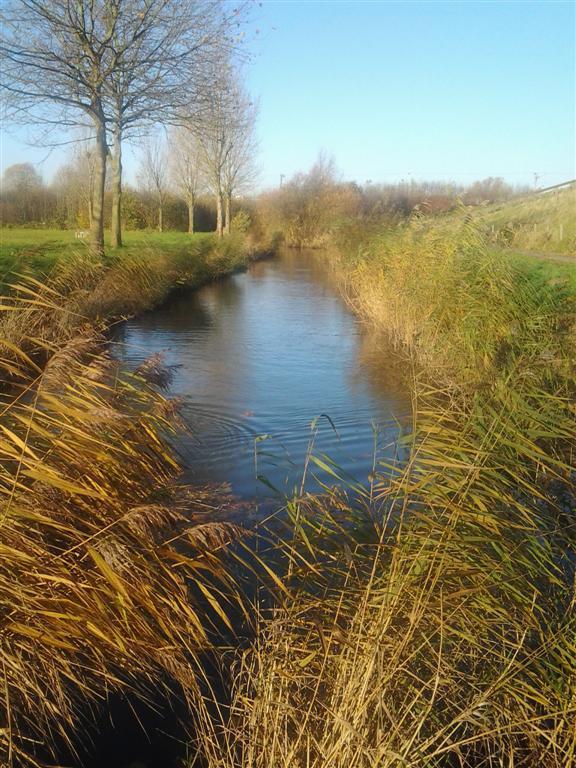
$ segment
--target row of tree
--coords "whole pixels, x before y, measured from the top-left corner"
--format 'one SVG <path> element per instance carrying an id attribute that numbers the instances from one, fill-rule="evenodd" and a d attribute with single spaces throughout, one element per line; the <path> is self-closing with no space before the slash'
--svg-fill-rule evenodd
<path id="1" fill-rule="evenodd" d="M 16 164 L 7 168 L 0 182 L 0 226 L 10 226 L 42 227 L 89 230 L 91 211 L 90 176 L 85 167 L 86 160 L 81 151 L 75 151 L 72 157 L 59 168 L 50 182 L 46 184 L 31 163 Z M 130 230 L 158 228 L 159 221 L 157 196 L 151 192 L 141 187 L 125 185 L 123 191 L 122 226 Z M 186 198 L 175 180 L 169 178 L 163 196 L 163 222 L 166 229 L 190 231 L 189 207 Z M 213 195 L 201 187 L 195 197 L 194 218 L 195 228 L 200 231 L 214 231 L 216 224 L 216 209 Z M 112 188 L 108 181 L 104 199 L 104 225 L 110 229 L 112 221 Z"/>
<path id="2" fill-rule="evenodd" d="M 167 141 L 163 142 L 158 138 L 145 143 L 138 176 L 139 189 L 156 199 L 158 214 L 158 230 L 164 229 L 164 211 L 166 202 L 174 191 L 186 201 L 188 213 L 188 230 L 191 234 L 195 228 L 195 210 L 199 199 L 208 194 L 213 194 L 216 216 L 216 230 L 219 235 L 230 233 L 233 196 L 247 191 L 257 174 L 255 165 L 256 145 L 255 130 L 256 108 L 237 81 L 231 83 L 205 114 L 198 130 L 185 125 L 175 127 L 169 132 Z"/>
<path id="3" fill-rule="evenodd" d="M 211 133 L 201 135 L 181 127 L 172 129 L 163 141 L 158 138 L 144 142 L 141 152 L 137 187 L 127 187 L 123 194 L 122 225 L 130 229 L 218 230 L 227 233 L 231 225 L 232 198 L 239 192 L 244 192 L 254 177 L 253 105 L 247 100 L 235 124 L 243 127 L 238 133 L 221 131 L 222 143 L 207 140 Z M 387 184 L 345 182 L 340 179 L 333 160 L 322 154 L 308 172 L 297 174 L 280 188 L 262 193 L 253 199 L 241 198 L 242 207 L 250 212 L 255 236 L 260 237 L 280 232 L 293 244 L 317 244 L 336 227 L 357 222 L 360 226 L 402 218 L 417 210 L 424 214 L 443 213 L 462 203 L 472 205 L 502 201 L 527 190 L 512 187 L 499 178 L 489 178 L 464 186 L 449 182 L 402 182 Z M 45 185 L 31 163 L 17 164 L 6 169 L 0 189 L 0 222 L 5 225 L 36 225 L 85 228 L 90 225 L 92 214 L 93 172 L 92 150 L 84 144 L 76 147 L 68 160 L 57 172 L 49 185 Z M 112 185 L 108 182 L 104 200 L 104 223 L 111 227 L 114 207 Z M 222 152 L 224 141 L 228 142 L 228 151 Z"/>
<path id="4" fill-rule="evenodd" d="M 104 251 L 104 211 L 107 169 L 111 170 L 112 220 L 112 243 L 117 246 L 122 244 L 123 142 L 156 132 L 159 125 L 177 126 L 172 135 L 178 147 L 190 146 L 192 153 L 201 152 L 203 174 L 209 179 L 216 201 L 219 234 L 230 226 L 230 200 L 243 175 L 243 157 L 253 145 L 253 132 L 248 139 L 243 132 L 253 128 L 254 110 L 239 84 L 235 66 L 240 46 L 240 27 L 246 16 L 247 5 L 243 3 L 234 6 L 221 0 L 5 0 L 0 13 L 0 54 L 1 82 L 7 118 L 42 127 L 44 144 L 57 143 L 65 130 L 87 134 L 84 175 L 88 189 L 91 248 L 100 257 Z M 154 152 L 145 161 L 145 174 L 154 186 Z M 189 199 L 195 201 L 194 172 L 188 177 Z"/>

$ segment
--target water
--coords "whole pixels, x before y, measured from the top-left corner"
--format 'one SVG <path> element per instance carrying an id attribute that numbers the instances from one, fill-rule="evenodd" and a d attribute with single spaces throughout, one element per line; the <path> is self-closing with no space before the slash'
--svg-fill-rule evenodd
<path id="1" fill-rule="evenodd" d="M 176 366 L 168 395 L 183 397 L 182 413 L 191 435 L 177 438 L 177 447 L 186 464 L 184 479 L 193 483 L 229 484 L 235 494 L 251 501 L 240 505 L 241 513 L 256 518 L 270 510 L 271 485 L 284 494 L 301 487 L 302 473 L 311 438 L 311 423 L 318 419 L 313 451 L 316 456 L 330 455 L 342 477 L 366 485 L 376 460 L 393 460 L 398 454 L 397 441 L 399 426 L 409 420 L 410 408 L 400 376 L 400 362 L 349 311 L 334 287 L 322 256 L 309 252 L 286 251 L 277 259 L 255 263 L 246 272 L 173 298 L 166 306 L 124 323 L 113 338 L 116 354 L 132 369 L 157 352 L 164 353 L 166 364 Z M 159 768 L 179 764 L 187 736 L 177 715 L 161 700 L 154 710 L 124 696 L 112 696 L 97 716 L 95 744 L 83 757 L 84 768 L 124 768 L 135 764 Z M 314 491 L 323 482 L 335 483 L 335 477 L 313 465 L 304 487 Z"/>
<path id="2" fill-rule="evenodd" d="M 313 451 L 316 456 L 328 455 L 338 467 L 335 471 L 346 480 L 367 484 L 375 459 L 391 460 L 397 453 L 396 440 L 399 424 L 407 419 L 409 404 L 400 380 L 398 360 L 383 348 L 382 341 L 367 331 L 350 312 L 335 289 L 322 258 L 312 252 L 286 251 L 277 258 L 252 264 L 248 271 L 174 298 L 167 306 L 126 322 L 116 336 L 118 354 L 129 367 L 136 367 L 152 354 L 162 352 L 168 365 L 176 366 L 168 395 L 183 397 L 182 415 L 191 433 L 177 441 L 186 467 L 184 480 L 196 483 L 227 483 L 237 496 L 254 499 L 272 495 L 271 487 L 286 494 L 301 486 L 303 469 L 312 434 L 311 424 L 318 420 Z M 307 489 L 316 490 L 322 482 L 335 482 L 334 478 L 313 463 L 305 484 Z"/>

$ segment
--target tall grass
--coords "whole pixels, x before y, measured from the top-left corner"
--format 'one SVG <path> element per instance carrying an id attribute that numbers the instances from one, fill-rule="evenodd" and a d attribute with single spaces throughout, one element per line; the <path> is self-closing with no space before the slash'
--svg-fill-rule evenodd
<path id="1" fill-rule="evenodd" d="M 576 224 L 574 214 L 576 207 L 576 185 L 561 191 L 556 191 L 489 207 L 482 216 L 486 232 L 492 241 L 512 248 L 565 254 L 576 256 Z"/>
<path id="2" fill-rule="evenodd" d="M 511 261 L 492 251 L 480 227 L 465 212 L 460 218 L 431 222 L 415 216 L 407 227 L 385 233 L 358 251 L 341 255 L 337 263 L 344 292 L 353 309 L 387 334 L 397 346 L 408 351 L 426 371 L 429 379 L 469 393 L 518 372 L 520 382 L 523 370 L 537 376 L 542 385 L 557 379 L 568 380 L 571 360 L 564 347 L 575 348 L 574 311 L 576 297 L 568 280 L 548 280 L 546 275 L 519 261 Z"/>
<path id="3" fill-rule="evenodd" d="M 437 434 L 443 413 L 430 413 L 431 421 L 419 433 L 416 458 L 395 482 L 381 485 L 380 521 L 376 517 L 371 537 L 359 536 L 331 516 L 331 499 L 301 510 L 305 524 L 293 548 L 295 562 L 300 562 L 299 580 L 280 609 L 264 620 L 256 647 L 238 661 L 237 685 L 225 750 L 213 756 L 213 766 L 343 767 L 348 766 L 571 766 L 575 761 L 576 661 L 573 574 L 565 550 L 574 545 L 574 532 L 549 488 L 524 488 L 539 495 L 517 498 L 516 490 L 488 457 L 479 457 L 477 445 L 449 449 L 450 436 Z"/>
<path id="4" fill-rule="evenodd" d="M 134 374 L 123 373 L 108 355 L 101 337 L 78 310 L 86 304 L 83 285 L 70 285 L 64 297 L 55 285 L 42 287 L 32 280 L 22 280 L 1 308 L 0 368 L 3 381 L 0 427 L 0 765 L 34 766 L 46 759 L 56 739 L 72 742 L 82 715 L 89 717 L 88 705 L 104 701 L 111 690 L 130 690 L 147 699 L 154 690 L 177 684 L 196 712 L 202 712 L 200 655 L 211 647 L 211 626 L 226 624 L 229 604 L 238 605 L 235 587 L 220 557 L 227 543 L 238 535 L 236 526 L 209 522 L 210 498 L 201 491 L 193 493 L 177 484 L 179 467 L 163 436 L 174 427 L 175 408 L 147 383 L 148 368 Z"/>
<path id="5" fill-rule="evenodd" d="M 576 569 L 574 381 L 574 299 L 563 284 L 543 282 L 517 264 L 494 258 L 479 231 L 466 222 L 430 226 L 417 220 L 404 231 L 384 235 L 353 258 L 342 256 L 338 269 L 353 308 L 395 339 L 414 371 L 414 430 L 407 439 L 411 457 L 403 467 L 383 466 L 366 497 L 344 498 L 333 491 L 319 497 L 295 499 L 290 506 L 296 530 L 281 546 L 291 562 L 279 585 L 280 605 L 261 613 L 256 644 L 236 657 L 230 718 L 211 728 L 203 746 L 210 768 L 378 768 L 422 767 L 563 768 L 576 764 Z"/>

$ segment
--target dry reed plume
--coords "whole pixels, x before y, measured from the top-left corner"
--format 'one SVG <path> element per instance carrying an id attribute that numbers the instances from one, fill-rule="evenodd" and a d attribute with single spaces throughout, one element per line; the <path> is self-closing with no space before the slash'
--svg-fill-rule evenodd
<path id="1" fill-rule="evenodd" d="M 280 587 L 281 605 L 261 614 L 256 643 L 236 658 L 234 694 L 229 719 L 206 737 L 210 768 L 558 768 L 576 765 L 575 449 L 574 408 L 574 300 L 563 284 L 542 283 L 527 270 L 489 254 L 480 232 L 468 222 L 451 227 L 414 221 L 404 232 L 388 234 L 339 266 L 353 307 L 393 338 L 414 366 L 414 431 L 405 440 L 411 456 L 403 467 L 383 466 L 370 491 L 351 500 L 333 491 L 322 497 L 291 502 L 294 536 L 280 545 L 291 561 Z"/>
<path id="2" fill-rule="evenodd" d="M 71 288 L 64 299 L 55 287 L 41 287 L 32 280 L 23 280 L 2 308 L 1 370 L 4 387 L 0 415 L 0 632 L 0 764 L 32 766 L 49 753 L 54 737 L 70 742 L 80 713 L 88 714 L 87 704 L 97 705 L 113 690 L 130 690 L 146 697 L 164 681 L 174 681 L 199 713 L 202 709 L 198 681 L 203 673 L 197 657 L 211 646 L 210 631 L 213 623 L 227 623 L 226 610 L 237 594 L 221 558 L 222 549 L 239 533 L 234 525 L 208 523 L 205 495 L 184 492 L 175 481 L 180 469 L 162 435 L 172 429 L 172 406 L 139 375 L 124 374 L 108 355 L 97 331 L 85 329 L 82 318 L 70 310 L 83 288 Z"/>

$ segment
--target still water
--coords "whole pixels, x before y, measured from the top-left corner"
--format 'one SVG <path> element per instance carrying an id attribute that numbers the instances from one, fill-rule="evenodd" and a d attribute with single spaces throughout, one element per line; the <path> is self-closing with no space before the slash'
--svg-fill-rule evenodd
<path id="1" fill-rule="evenodd" d="M 277 258 L 252 264 L 247 271 L 176 297 L 164 307 L 126 322 L 116 335 L 117 353 L 131 369 L 159 351 L 175 371 L 168 395 L 183 397 L 182 415 L 191 433 L 178 440 L 178 449 L 186 465 L 185 480 L 197 483 L 227 483 L 239 497 L 255 498 L 273 495 L 272 487 L 284 495 L 301 486 L 304 461 L 313 441 L 313 453 L 323 461 L 327 455 L 336 464 L 335 472 L 347 481 L 366 483 L 376 461 L 395 459 L 399 425 L 408 420 L 409 403 L 400 379 L 398 361 L 382 346 L 382 340 L 369 333 L 348 309 L 332 283 L 328 269 L 316 253 L 303 251 L 285 251 Z M 323 482 L 335 482 L 334 478 L 312 461 L 305 485 L 313 491 Z"/>

